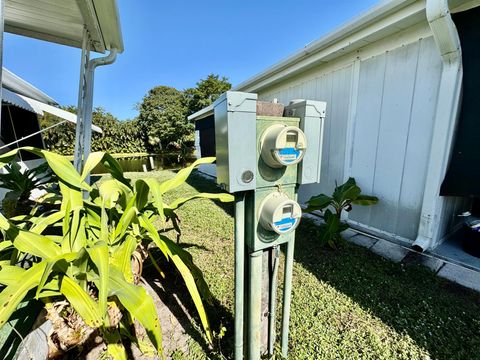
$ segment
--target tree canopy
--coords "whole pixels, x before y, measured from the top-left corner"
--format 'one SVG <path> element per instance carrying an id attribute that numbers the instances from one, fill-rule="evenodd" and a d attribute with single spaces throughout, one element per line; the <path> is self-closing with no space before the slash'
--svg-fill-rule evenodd
<path id="1" fill-rule="evenodd" d="M 231 89 L 231 84 L 226 77 L 220 77 L 219 75 L 211 74 L 205 79 L 201 79 L 194 88 L 185 89 L 185 95 L 187 100 L 188 116 L 210 105 L 223 93 Z"/>
<path id="2" fill-rule="evenodd" d="M 146 151 L 143 139 L 139 136 L 140 132 L 137 120 L 120 121 L 111 114 L 100 107 L 93 109 L 92 120 L 93 124 L 99 126 L 102 130 L 101 134 L 92 131 L 92 151 L 107 151 L 111 153 L 137 153 Z M 43 132 L 43 138 L 46 149 L 65 155 L 72 155 L 74 151 L 75 137 L 75 125 L 70 123 L 65 123 Z M 57 123 L 61 120 L 50 114 L 46 113 L 40 121 L 41 128 L 45 128 Z M 76 107 L 72 106 L 64 107 L 65 110 L 76 113 Z"/>
<path id="3" fill-rule="evenodd" d="M 156 86 L 149 91 L 140 104 L 138 108 L 139 112 L 138 121 L 151 151 L 156 151 L 163 149 L 172 144 L 182 142 L 188 140 L 188 136 L 192 136 L 194 129 L 193 124 L 189 123 L 187 119 L 187 108 L 185 102 L 183 93 L 175 88 L 167 86 Z"/>
<path id="4" fill-rule="evenodd" d="M 112 153 L 139 153 L 143 152 L 154 153 L 164 150 L 184 150 L 193 146 L 194 140 L 194 124 L 186 119 L 189 115 L 211 104 L 224 92 L 230 89 L 231 85 L 226 77 L 212 74 L 196 83 L 196 87 L 181 91 L 172 87 L 163 85 L 152 88 L 137 106 L 139 114 L 135 120 L 120 121 L 111 114 L 100 107 L 94 109 L 92 122 L 103 130 L 102 134 L 92 133 L 92 151 L 108 151 Z M 47 149 L 66 155 L 73 155 L 75 138 L 75 127 L 71 124 L 63 124 L 44 132 L 43 138 Z M 53 116 L 46 114 L 41 121 L 41 126 L 44 128 L 60 121 Z M 64 108 L 72 112 L 76 112 L 76 108 L 72 106 Z"/>
<path id="5" fill-rule="evenodd" d="M 138 121 L 146 138 L 147 147 L 152 151 L 156 151 L 170 147 L 178 149 L 187 146 L 193 145 L 194 135 L 194 124 L 187 120 L 187 116 L 209 105 L 214 101 L 224 92 L 230 89 L 231 85 L 226 78 L 218 75 L 211 74 L 205 79 L 201 79 L 194 88 L 191 88 L 181 91 L 169 86 L 156 86 L 147 93 L 138 107 L 139 111 Z"/>

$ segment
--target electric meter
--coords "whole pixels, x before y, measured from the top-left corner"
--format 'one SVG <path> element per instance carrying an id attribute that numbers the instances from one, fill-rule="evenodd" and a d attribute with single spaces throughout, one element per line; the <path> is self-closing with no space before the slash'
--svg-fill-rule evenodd
<path id="1" fill-rule="evenodd" d="M 265 130 L 261 140 L 261 156 L 265 163 L 271 167 L 278 168 L 299 163 L 304 156 L 307 144 L 305 135 L 301 129 L 295 126 L 289 126 L 281 124 L 277 124 L 271 126 Z"/>
<path id="2" fill-rule="evenodd" d="M 290 199 L 286 194 L 279 192 L 273 192 L 264 199 L 260 207 L 259 214 L 259 221 L 263 228 L 281 235 L 293 231 L 299 224 L 302 212 L 299 204 L 295 201 Z"/>

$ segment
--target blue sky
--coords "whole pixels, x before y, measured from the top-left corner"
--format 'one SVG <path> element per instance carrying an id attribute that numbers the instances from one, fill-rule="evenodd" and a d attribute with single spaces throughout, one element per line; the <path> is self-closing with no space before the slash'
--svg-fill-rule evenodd
<path id="1" fill-rule="evenodd" d="M 376 4 L 378 0 L 338 0 L 256 1 L 252 0 L 232 1 L 204 1 L 118 0 L 125 50 L 113 65 L 98 68 L 96 72 L 94 106 L 101 106 L 121 120 L 136 117 L 135 104 L 139 103 L 148 90 L 157 85 L 167 85 L 182 89 L 194 86 L 197 81 L 211 73 L 227 76 L 234 85 L 245 80 L 365 11 Z M 5 33 L 4 46 L 4 66 L 44 91 L 63 105 L 77 104 L 77 99 L 80 50 Z"/>

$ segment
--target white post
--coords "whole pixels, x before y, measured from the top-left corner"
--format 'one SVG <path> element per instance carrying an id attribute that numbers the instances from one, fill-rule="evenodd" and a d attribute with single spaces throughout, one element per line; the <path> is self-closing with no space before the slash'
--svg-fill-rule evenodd
<path id="1" fill-rule="evenodd" d="M 77 111 L 76 136 L 75 137 L 74 164 L 75 168 L 79 173 L 81 171 L 83 162 L 82 157 L 83 153 L 85 124 L 84 121 L 85 101 L 86 93 L 86 70 L 89 60 L 90 44 L 88 31 L 84 28 L 83 34 L 82 47 L 80 71 L 79 88 L 78 94 Z"/>
<path id="2" fill-rule="evenodd" d="M 92 121 L 93 103 L 94 74 L 96 67 L 110 64 L 114 62 L 116 58 L 117 50 L 112 48 L 108 56 L 91 59 L 88 63 L 85 78 L 86 87 L 85 104 L 83 114 L 84 125 L 83 142 L 83 159 L 81 167 L 83 168 L 84 163 L 90 154 L 91 148 Z M 89 174 L 85 182 L 89 183 Z"/>

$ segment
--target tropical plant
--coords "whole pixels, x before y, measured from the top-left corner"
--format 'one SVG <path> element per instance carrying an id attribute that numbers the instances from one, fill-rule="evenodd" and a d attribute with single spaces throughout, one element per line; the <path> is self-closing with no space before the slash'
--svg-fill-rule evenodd
<path id="1" fill-rule="evenodd" d="M 126 352 L 121 340 L 124 335 L 136 342 L 140 349 L 145 350 L 145 344 L 136 338 L 133 321 L 137 320 L 145 329 L 148 337 L 159 355 L 163 357 L 161 329 L 153 300 L 138 283 L 143 261 L 148 258 L 158 269 L 158 265 L 150 253 L 151 248 L 156 246 L 166 260 L 176 268 L 183 279 L 195 305 L 208 340 L 212 341 L 211 331 L 203 300 L 209 301 L 211 295 L 201 272 L 194 264 L 190 255 L 156 228 L 155 221 L 165 225 L 168 219 L 176 218 L 175 210 L 193 198 L 208 198 L 223 201 L 233 201 L 232 196 L 224 193 L 218 194 L 203 193 L 165 203 L 164 194 L 184 183 L 191 172 L 197 164 L 213 162 L 214 158 L 200 159 L 191 166 L 180 171 L 173 178 L 161 183 L 151 177 L 133 181 L 125 178 L 120 166 L 109 154 L 98 152 L 90 155 L 81 174 L 77 173 L 72 164 L 64 157 L 54 153 L 33 148 L 21 148 L 44 158 L 59 179 L 60 194 L 50 193 L 43 201 L 58 205 L 56 209 L 42 214 L 36 214 L 8 219 L 0 214 L 0 229 L 5 239 L 0 244 L 0 283 L 6 286 L 0 291 L 0 326 L 4 325 L 22 300 L 33 298 L 42 300 L 55 330 L 54 351 L 61 353 L 86 342 L 93 333 L 101 335 L 107 346 L 107 353 L 114 359 L 126 359 Z M 84 182 L 89 172 L 101 161 L 109 170 L 112 178 L 102 182 L 96 188 Z M 6 166 L 15 157 L 18 149 L 0 156 L 0 167 Z M 27 259 L 31 265 L 26 269 L 20 266 Z"/>
<path id="2" fill-rule="evenodd" d="M 322 211 L 325 223 L 322 227 L 320 233 L 320 240 L 322 244 L 327 244 L 332 248 L 336 248 L 338 244 L 342 241 L 341 233 L 349 228 L 348 224 L 341 221 L 342 211 L 352 211 L 352 205 L 370 206 L 378 203 L 378 198 L 374 196 L 366 195 L 361 194 L 361 189 L 356 183 L 355 179 L 350 177 L 345 183 L 339 186 L 336 184 L 334 192 L 332 196 L 321 194 L 310 198 L 307 202 L 307 208 L 304 212 L 310 212 L 318 210 Z"/>
<path id="3" fill-rule="evenodd" d="M 2 201 L 2 207 L 8 218 L 27 211 L 35 204 L 30 199 L 33 189 L 45 190 L 47 185 L 51 182 L 53 173 L 47 163 L 43 163 L 38 166 L 31 169 L 22 169 L 20 165 L 16 162 L 10 164 L 5 166 L 5 173 L 0 173 L 0 188 L 9 190 Z"/>

